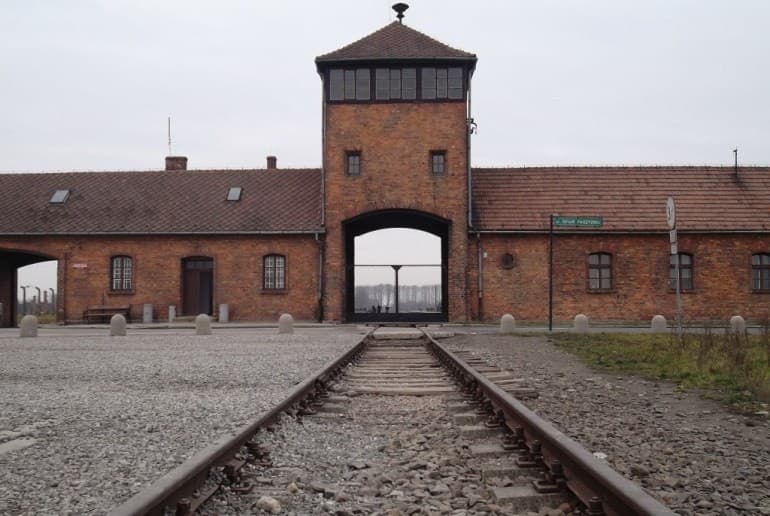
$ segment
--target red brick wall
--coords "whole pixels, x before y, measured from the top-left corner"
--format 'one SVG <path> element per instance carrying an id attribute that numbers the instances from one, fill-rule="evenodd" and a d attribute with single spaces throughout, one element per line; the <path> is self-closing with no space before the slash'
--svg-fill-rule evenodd
<path id="1" fill-rule="evenodd" d="M 213 302 L 216 311 L 220 303 L 228 303 L 230 320 L 276 320 L 282 312 L 290 312 L 297 320 L 311 320 L 316 317 L 318 280 L 318 247 L 313 236 L 233 236 L 229 237 L 148 236 L 144 237 L 125 237 L 71 238 L 57 237 L 0 239 L 0 249 L 14 249 L 46 254 L 58 258 L 58 318 L 63 321 L 80 321 L 85 308 L 95 305 L 132 305 L 132 319 L 141 320 L 143 303 L 153 303 L 155 320 L 168 320 L 168 305 L 176 305 L 178 315 L 182 310 L 181 259 L 190 256 L 207 256 L 214 259 L 214 279 Z M 286 289 L 278 293 L 262 291 L 262 256 L 271 253 L 286 255 Z M 134 290 L 128 294 L 110 292 L 110 257 L 114 255 L 128 255 L 134 259 Z"/>
<path id="2" fill-rule="evenodd" d="M 651 236 L 610 235 L 604 236 L 572 235 L 557 235 L 554 240 L 554 321 L 570 321 L 578 313 L 583 313 L 595 320 L 649 321 L 654 314 L 664 314 L 668 320 L 675 320 L 676 309 L 675 292 L 669 289 L 669 242 L 667 234 Z M 751 254 L 758 252 L 770 252 L 770 237 L 749 235 L 679 235 L 679 251 L 693 254 L 694 268 L 694 290 L 682 294 L 685 320 L 726 320 L 736 313 L 753 320 L 767 318 L 770 307 L 770 294 L 753 293 L 751 289 Z M 483 319 L 496 320 L 504 313 L 510 313 L 520 320 L 546 320 L 548 312 L 548 236 L 501 236 L 481 235 L 481 246 L 487 255 L 483 263 Z M 587 281 L 587 258 L 591 252 L 607 252 L 613 255 L 613 289 L 605 294 L 589 292 Z M 507 252 L 515 257 L 515 268 L 506 271 L 501 265 L 501 256 Z M 471 282 L 473 289 L 473 315 L 478 315 L 478 293 L 475 280 Z M 472 254 L 472 269 L 477 267 L 475 249 Z"/>
<path id="3" fill-rule="evenodd" d="M 450 321 L 467 319 L 466 304 L 467 188 L 466 125 L 466 108 L 463 102 L 435 103 L 331 104 L 326 106 L 326 138 L 324 154 L 326 210 L 325 319 L 344 320 L 344 242 L 342 223 L 349 218 L 371 211 L 386 209 L 414 209 L 452 220 L 449 234 L 448 280 Z M 446 150 L 447 172 L 443 177 L 430 175 L 429 158 L 431 150 Z M 361 151 L 361 175 L 357 177 L 345 176 L 346 151 Z"/>

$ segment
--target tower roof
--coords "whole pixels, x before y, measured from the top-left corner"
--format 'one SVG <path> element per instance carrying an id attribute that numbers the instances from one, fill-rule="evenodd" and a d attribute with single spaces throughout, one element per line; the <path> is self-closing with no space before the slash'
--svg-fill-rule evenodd
<path id="1" fill-rule="evenodd" d="M 351 61 L 403 60 L 459 60 L 475 64 L 477 59 L 475 54 L 470 53 L 451 47 L 399 22 L 393 22 L 358 40 L 339 49 L 317 57 L 316 62 L 319 68 L 327 63 Z"/>

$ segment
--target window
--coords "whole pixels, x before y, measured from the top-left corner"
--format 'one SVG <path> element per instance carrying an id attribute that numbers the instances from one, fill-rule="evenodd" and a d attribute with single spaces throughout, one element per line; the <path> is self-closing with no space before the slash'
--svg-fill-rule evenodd
<path id="1" fill-rule="evenodd" d="M 64 204 L 67 200 L 69 196 L 70 192 L 69 190 L 56 190 L 52 195 L 49 201 L 50 204 Z"/>
<path id="2" fill-rule="evenodd" d="M 680 289 L 683 290 L 693 290 L 693 258 L 691 254 L 684 253 L 680 253 L 677 255 L 670 255 L 670 289 L 675 290 L 677 286 L 676 269 L 676 264 L 677 256 L 679 259 L 679 267 Z"/>
<path id="3" fill-rule="evenodd" d="M 375 72 L 376 81 L 375 96 L 375 100 L 415 100 L 417 90 L 416 83 L 416 68 L 395 69 L 379 68 Z"/>
<path id="4" fill-rule="evenodd" d="M 436 99 L 463 99 L 463 73 L 462 68 L 457 67 L 447 68 L 440 68 L 426 67 L 422 69 L 421 81 L 422 79 L 422 98 L 427 100 Z"/>
<path id="5" fill-rule="evenodd" d="M 372 99 L 379 101 L 408 101 L 420 99 L 429 100 L 445 99 L 462 100 L 465 94 L 464 81 L 464 69 L 460 67 L 429 67 L 390 68 L 388 67 L 348 69 L 336 68 L 328 70 L 328 100 L 333 101 L 368 101 Z"/>
<path id="6" fill-rule="evenodd" d="M 752 254 L 752 289 L 756 291 L 770 291 L 770 254 L 763 253 Z"/>
<path id="7" fill-rule="evenodd" d="M 348 100 L 370 100 L 370 70 L 366 68 L 361 68 L 353 70 L 333 69 L 329 71 L 329 99 L 333 101 Z"/>
<path id="8" fill-rule="evenodd" d="M 358 151 L 346 151 L 346 174 L 350 176 L 359 176 L 361 172 L 361 153 Z"/>
<path id="9" fill-rule="evenodd" d="M 133 289 L 133 283 L 132 279 L 133 275 L 133 271 L 132 258 L 128 256 L 115 256 L 111 258 L 111 291 L 128 291 Z"/>
<path id="10" fill-rule="evenodd" d="M 270 255 L 266 255 L 263 260 L 264 270 L 264 280 L 263 285 L 265 289 L 285 289 L 285 256 L 274 254 Z"/>
<path id="11" fill-rule="evenodd" d="M 241 198 L 242 188 L 240 187 L 230 187 L 227 194 L 226 200 L 229 201 L 239 201 Z"/>
<path id="12" fill-rule="evenodd" d="M 446 170 L 446 151 L 431 151 L 430 155 L 431 165 L 431 173 L 434 175 L 444 175 Z"/>
<path id="13" fill-rule="evenodd" d="M 589 255 L 588 265 L 589 279 L 589 289 L 594 290 L 608 290 L 612 288 L 612 255 L 605 253 L 594 253 Z"/>

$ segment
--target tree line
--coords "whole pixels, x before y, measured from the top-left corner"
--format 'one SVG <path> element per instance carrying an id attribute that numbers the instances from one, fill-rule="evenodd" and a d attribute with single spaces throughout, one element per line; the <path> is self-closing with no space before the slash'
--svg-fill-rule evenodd
<path id="1" fill-rule="evenodd" d="M 442 291 L 440 283 L 429 285 L 399 285 L 399 312 L 440 312 L 442 308 Z M 372 312 L 395 313 L 395 285 L 388 283 L 381 283 L 374 285 L 360 285 L 355 287 L 355 302 L 356 312 Z"/>

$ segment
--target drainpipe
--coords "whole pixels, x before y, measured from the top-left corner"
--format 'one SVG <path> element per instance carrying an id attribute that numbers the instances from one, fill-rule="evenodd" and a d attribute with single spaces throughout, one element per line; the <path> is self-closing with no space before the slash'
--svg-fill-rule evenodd
<path id="1" fill-rule="evenodd" d="M 483 321 L 483 275 L 483 250 L 481 244 L 481 235 L 478 231 L 476 234 L 477 238 L 478 260 L 478 315 L 479 321 Z"/>
<path id="2" fill-rule="evenodd" d="M 468 96 L 466 122 L 466 155 L 467 177 L 467 207 L 468 211 L 467 216 L 468 229 L 473 228 L 472 209 L 472 181 L 471 158 L 471 135 L 474 131 L 475 123 L 472 117 L 471 79 L 472 71 L 469 71 L 468 78 Z"/>
<path id="3" fill-rule="evenodd" d="M 324 295 L 323 267 L 324 257 L 324 242 L 319 238 L 319 233 L 315 232 L 315 239 L 318 246 L 319 253 L 318 264 L 318 273 L 317 306 L 317 312 L 318 322 L 322 322 L 324 317 L 323 295 Z"/>

